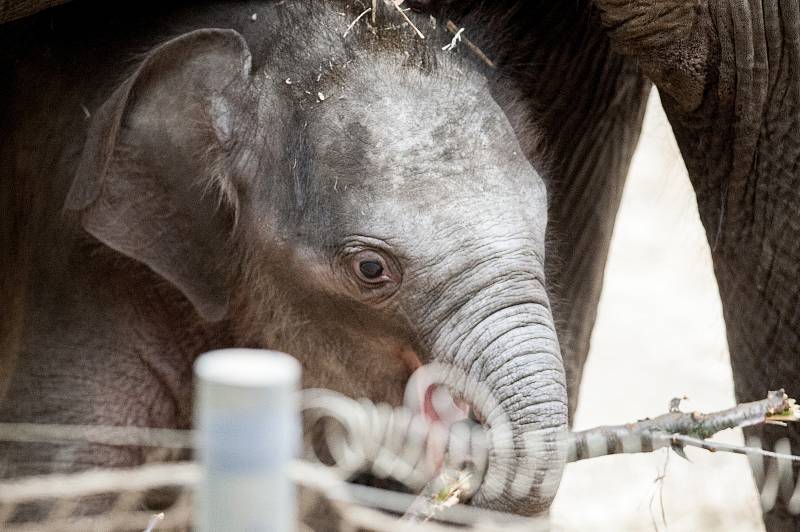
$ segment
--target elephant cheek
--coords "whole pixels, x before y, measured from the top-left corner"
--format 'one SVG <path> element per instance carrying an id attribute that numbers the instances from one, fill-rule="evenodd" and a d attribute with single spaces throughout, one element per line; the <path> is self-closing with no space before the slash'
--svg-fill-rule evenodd
<path id="1" fill-rule="evenodd" d="M 419 369 L 422 365 L 421 361 L 415 350 L 407 346 L 405 346 L 398 355 L 401 361 L 405 364 L 409 371 L 409 375 L 411 375 Z"/>

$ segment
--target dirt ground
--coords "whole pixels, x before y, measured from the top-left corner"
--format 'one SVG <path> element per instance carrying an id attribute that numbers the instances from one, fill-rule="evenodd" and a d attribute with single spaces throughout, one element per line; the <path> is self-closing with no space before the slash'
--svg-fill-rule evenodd
<path id="1" fill-rule="evenodd" d="M 657 94 L 653 91 L 646 115 L 642 137 L 631 167 L 616 225 L 589 361 L 586 369 L 576 421 L 578 430 L 602 424 L 618 424 L 664 413 L 672 396 L 688 396 L 683 409 L 710 411 L 734 405 L 733 386 L 719 298 L 705 234 L 698 217 L 694 194 Z M 580 530 L 763 531 L 756 489 L 744 456 L 688 449 L 690 463 L 665 450 L 647 454 L 607 457 L 568 466 L 551 513 L 555 529 L 563 532 Z M 727 431 L 717 436 L 720 440 L 742 443 L 741 431 Z"/>

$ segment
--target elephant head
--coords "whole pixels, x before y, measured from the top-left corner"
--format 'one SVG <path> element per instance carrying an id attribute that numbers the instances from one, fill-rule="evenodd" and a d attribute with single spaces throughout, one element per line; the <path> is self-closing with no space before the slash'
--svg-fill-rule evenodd
<path id="1" fill-rule="evenodd" d="M 80 212 L 82 226 L 103 244 L 142 263 L 182 293 L 203 321 L 227 323 L 237 343 L 288 351 L 304 364 L 304 384 L 398 404 L 410 373 L 430 360 L 451 366 L 489 389 L 495 402 L 472 405 L 491 432 L 507 419 L 508 446 L 490 456 L 488 477 L 495 480 L 475 495 L 476 504 L 529 515 L 550 505 L 562 467 L 554 449 L 544 445 L 534 454 L 525 449 L 530 435 L 546 436 L 565 429 L 567 418 L 565 377 L 546 289 L 544 262 L 547 196 L 544 180 L 524 156 L 510 124 L 490 95 L 487 82 L 465 62 L 425 49 L 374 48 L 367 54 L 349 49 L 324 57 L 308 82 L 297 72 L 304 56 L 276 52 L 254 70 L 246 41 L 235 31 L 210 29 L 191 32 L 155 48 L 95 115 L 66 207 Z M 469 391 L 453 385 L 453 393 L 469 401 Z M 420 57 L 438 64 L 420 69 L 415 60 Z"/>

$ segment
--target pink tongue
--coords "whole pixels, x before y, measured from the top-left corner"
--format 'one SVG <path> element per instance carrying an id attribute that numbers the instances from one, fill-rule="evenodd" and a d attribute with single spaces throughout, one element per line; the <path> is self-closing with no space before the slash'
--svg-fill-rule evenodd
<path id="1" fill-rule="evenodd" d="M 423 413 L 429 421 L 442 423 L 443 425 L 448 426 L 462 420 L 467 419 L 469 412 L 469 407 L 467 403 L 459 399 L 454 398 L 445 387 L 436 384 L 432 384 L 425 389 L 423 399 L 421 402 L 423 406 Z"/>

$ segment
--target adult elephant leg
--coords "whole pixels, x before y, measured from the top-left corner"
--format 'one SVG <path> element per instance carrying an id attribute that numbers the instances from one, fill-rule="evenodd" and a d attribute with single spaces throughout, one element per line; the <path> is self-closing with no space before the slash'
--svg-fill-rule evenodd
<path id="1" fill-rule="evenodd" d="M 800 125 L 800 11 L 798 1 L 719 0 L 697 3 L 674 0 L 597 0 L 616 50 L 639 58 L 645 70 L 662 90 L 662 98 L 695 188 L 700 215 L 708 235 L 726 321 L 737 398 L 742 402 L 762 397 L 769 389 L 784 388 L 791 397 L 800 393 L 800 153 L 797 131 Z M 769 531 L 800 530 L 800 519 L 789 511 L 787 503 L 796 478 L 784 483 L 776 503 L 766 507 L 765 522 Z M 765 446 L 772 448 L 779 438 L 788 437 L 794 454 L 800 454 L 800 432 L 797 427 L 747 428 L 747 435 L 759 434 Z"/>
<path id="2" fill-rule="evenodd" d="M 574 417 L 584 367 L 590 347 L 590 339 L 596 317 L 611 237 L 628 170 L 639 136 L 650 85 L 632 62 L 611 52 L 603 35 L 590 33 L 587 29 L 588 50 L 595 50 L 594 54 L 578 55 L 567 65 L 557 65 L 565 73 L 557 83 L 551 77 L 549 82 L 560 87 L 530 84 L 530 97 L 535 108 L 549 110 L 543 115 L 546 133 L 553 142 L 544 149 L 551 151 L 555 162 L 550 175 L 550 205 L 548 233 L 548 278 L 568 381 L 570 420 Z M 574 84 L 565 83 L 574 73 Z M 541 76 L 539 84 L 549 79 Z"/>
<path id="3" fill-rule="evenodd" d="M 796 140 L 800 119 L 800 9 L 797 2 L 737 2 L 711 3 L 708 11 L 719 33 L 717 66 L 708 88 L 714 88 L 695 115 L 702 113 L 709 126 L 697 130 L 693 117 L 680 115 L 673 106 L 669 111 L 698 195 L 698 206 L 709 237 L 726 321 L 737 400 L 744 401 L 763 396 L 766 391 L 783 387 L 792 398 L 800 394 L 800 186 L 800 146 Z M 800 518 L 787 508 L 792 492 L 783 488 L 775 502 L 766 501 L 764 521 L 769 531 L 800 530 Z M 780 438 L 789 437 L 793 454 L 800 454 L 800 431 L 795 425 L 787 428 L 763 427 L 746 429 L 746 436 L 759 435 L 765 447 L 772 449 Z M 798 480 L 796 467 L 790 483 L 792 487 Z M 702 145 L 713 147 L 703 154 Z M 721 131 L 728 132 L 715 142 Z"/>
<path id="4" fill-rule="evenodd" d="M 542 153 L 551 165 L 541 172 L 547 177 L 550 202 L 548 230 L 547 271 L 548 286 L 568 381 L 570 418 L 574 414 L 582 372 L 589 348 L 610 240 L 625 178 L 640 132 L 650 83 L 641 73 L 636 61 L 613 52 L 607 35 L 602 31 L 597 10 L 586 1 L 566 2 L 504 0 L 495 2 L 456 2 L 447 16 L 466 28 L 467 34 L 496 65 L 497 91 L 501 104 L 510 84 L 514 96 L 521 95 L 533 115 L 542 136 L 527 137 L 524 123 L 515 124 L 530 160 L 542 160 Z M 520 116 L 518 104 L 509 102 L 506 110 L 512 122 Z"/>

